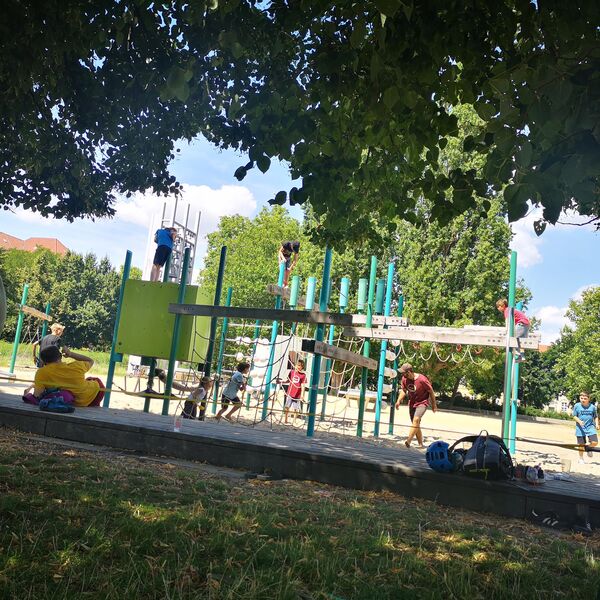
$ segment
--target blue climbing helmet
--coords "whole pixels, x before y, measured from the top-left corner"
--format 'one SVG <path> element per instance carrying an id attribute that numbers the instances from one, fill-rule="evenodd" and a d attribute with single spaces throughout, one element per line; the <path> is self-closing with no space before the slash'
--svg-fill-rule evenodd
<path id="1" fill-rule="evenodd" d="M 434 441 L 428 448 L 426 452 L 426 460 L 430 468 L 437 472 L 448 473 L 453 471 L 454 467 L 448 452 L 449 444 L 443 441 Z"/>

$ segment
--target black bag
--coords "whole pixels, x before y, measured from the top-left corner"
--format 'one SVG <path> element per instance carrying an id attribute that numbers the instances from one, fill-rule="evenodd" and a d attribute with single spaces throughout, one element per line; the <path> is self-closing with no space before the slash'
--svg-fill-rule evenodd
<path id="1" fill-rule="evenodd" d="M 465 452 L 462 467 L 463 472 L 468 475 L 488 480 L 504 480 L 513 478 L 514 466 L 508 449 L 500 437 L 493 435 L 489 435 L 487 431 L 483 431 L 477 436 L 467 436 L 456 441 L 449 449 L 449 455 L 452 456 L 456 446 L 461 443 L 472 443 L 471 447 Z"/>

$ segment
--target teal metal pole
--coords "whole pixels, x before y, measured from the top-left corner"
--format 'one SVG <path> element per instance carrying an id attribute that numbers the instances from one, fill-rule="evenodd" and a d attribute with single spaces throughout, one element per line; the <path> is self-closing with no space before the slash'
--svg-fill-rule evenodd
<path id="1" fill-rule="evenodd" d="M 272 385 L 271 382 L 273 370 L 273 364 L 275 352 L 275 346 L 277 337 L 278 321 L 273 321 L 271 335 L 270 345 L 269 360 L 265 377 L 264 382 L 265 387 L 264 394 L 262 412 L 262 420 L 266 419 L 268 415 L 268 408 Z M 283 287 L 285 272 L 285 263 L 281 263 L 279 267 L 278 287 Z M 275 309 L 280 309 L 281 305 L 281 296 L 276 296 Z"/>
<path id="2" fill-rule="evenodd" d="M 254 367 L 254 360 L 260 334 L 260 320 L 256 320 L 255 325 L 251 358 L 250 365 L 250 373 Z M 250 409 L 250 403 L 251 393 L 248 391 L 246 395 L 246 409 Z M 252 385 L 252 378 L 250 377 L 248 381 L 248 386 Z"/>
<path id="3" fill-rule="evenodd" d="M 309 391 L 309 403 L 307 429 L 307 436 L 311 438 L 314 434 L 316 410 L 318 390 L 321 368 L 321 355 L 315 354 L 312 361 L 310 386 Z M 330 277 L 332 258 L 332 249 L 326 246 L 321 287 L 319 309 L 322 312 L 327 312 L 330 284 Z M 323 342 L 325 328 L 324 324 L 318 324 L 316 328 L 315 340 Z"/>
<path id="4" fill-rule="evenodd" d="M 19 311 L 16 330 L 11 359 L 9 369 L 9 373 L 13 375 L 15 366 L 18 350 L 23 323 L 24 317 L 24 313 L 21 307 L 26 304 L 27 298 L 28 297 L 29 283 L 24 285 L 21 303 Z"/>
<path id="5" fill-rule="evenodd" d="M 213 387 L 213 393 L 212 414 L 216 413 L 219 388 L 222 373 L 221 373 L 223 365 L 223 358 L 228 328 L 229 318 L 226 316 L 223 320 L 218 354 L 217 363 L 216 376 Z M 229 287 L 227 291 L 225 306 L 230 308 L 232 299 L 233 288 Z"/>
<path id="6" fill-rule="evenodd" d="M 381 343 L 378 374 L 377 393 L 375 412 L 374 437 L 378 437 L 379 435 L 381 413 L 381 409 L 386 363 L 386 357 L 388 340 L 384 339 Z M 385 299 L 384 316 L 390 316 L 394 273 L 394 263 L 390 262 L 388 266 L 387 281 L 385 292 Z"/>
<path id="7" fill-rule="evenodd" d="M 322 402 L 320 420 L 322 421 L 325 419 L 327 400 L 328 391 L 332 376 L 333 361 L 329 357 L 326 361 L 324 387 L 322 395 Z M 349 280 L 346 276 L 341 281 L 339 305 L 340 313 L 344 313 L 348 303 Z M 328 341 L 329 345 L 333 345 L 335 338 L 335 327 L 330 325 L 329 330 Z"/>
<path id="8" fill-rule="evenodd" d="M 512 454 L 516 453 L 517 418 L 518 402 L 518 389 L 519 383 L 520 363 L 516 362 L 513 357 L 514 378 L 512 395 L 510 421 L 509 449 Z M 524 302 L 520 301 L 516 305 L 517 310 L 522 310 Z"/>
<path id="9" fill-rule="evenodd" d="M 392 388 L 390 411 L 390 416 L 388 433 L 393 435 L 394 431 L 395 411 L 395 406 L 397 399 L 398 379 L 398 375 L 393 379 Z M 404 301 L 404 297 L 401 292 L 398 301 L 398 306 L 397 313 L 399 317 L 403 316 Z M 393 368 L 397 373 L 398 365 L 398 357 L 396 357 L 393 363 Z"/>
<path id="10" fill-rule="evenodd" d="M 362 314 L 365 310 L 366 305 L 367 301 L 367 296 L 368 280 L 365 278 L 360 278 L 358 284 L 358 290 L 357 309 L 358 313 Z"/>
<path id="11" fill-rule="evenodd" d="M 152 357 L 150 361 L 146 392 L 154 393 L 153 386 L 154 378 L 154 374 L 156 367 L 156 358 Z M 169 278 L 171 259 L 171 254 L 168 255 L 167 260 L 163 269 L 163 276 L 162 283 L 169 283 Z M 145 399 L 143 411 L 147 413 L 149 412 L 151 399 L 150 397 L 146 397 Z"/>
<path id="12" fill-rule="evenodd" d="M 227 250 L 227 246 L 222 246 L 220 256 L 215 292 L 213 306 L 219 306 L 220 302 L 226 262 Z M 212 316 L 211 320 L 209 338 L 206 357 L 204 374 L 208 377 L 211 373 L 212 364 L 217 325 L 217 318 Z"/>
<path id="13" fill-rule="evenodd" d="M 370 274 L 368 290 L 368 299 L 366 307 L 366 327 L 369 329 L 372 325 L 377 269 L 377 258 L 372 255 L 371 260 Z M 357 428 L 357 436 L 362 438 L 363 430 L 363 426 L 368 375 L 368 369 L 364 368 L 362 370 L 359 404 L 359 410 Z M 369 357 L 370 353 L 370 339 L 366 338 L 363 347 L 363 356 Z"/>
<path id="14" fill-rule="evenodd" d="M 110 403 L 111 391 L 113 383 L 116 362 L 121 362 L 123 359 L 123 355 L 116 352 L 117 337 L 120 321 L 126 283 L 129 277 L 132 257 L 132 253 L 129 249 L 126 254 L 118 300 L 116 312 L 110 356 L 106 382 L 106 390 L 103 401 L 103 407 L 108 408 Z"/>
<path id="15" fill-rule="evenodd" d="M 176 356 L 179 343 L 181 324 L 181 314 L 175 315 L 167 375 L 165 386 L 165 397 L 163 401 L 162 415 L 169 415 L 169 410 L 170 398 L 175 371 Z M 181 304 L 185 302 L 185 296 L 190 256 L 190 247 L 186 247 L 184 253 L 181 276 L 179 287 L 177 303 Z"/>
<path id="16" fill-rule="evenodd" d="M 510 270 L 508 308 L 509 308 L 507 330 L 508 334 L 506 346 L 504 386 L 504 398 L 502 414 L 502 425 L 501 436 L 505 444 L 509 445 L 510 408 L 512 392 L 512 369 L 514 354 L 509 345 L 509 338 L 513 337 L 514 333 L 514 311 L 516 291 L 517 253 L 512 250 L 510 261 Z"/>
<path id="17" fill-rule="evenodd" d="M 44 320 L 42 325 L 41 338 L 45 337 L 47 330 L 48 324 L 48 320 Z M 50 315 L 51 308 L 51 304 L 52 303 L 48 302 L 46 303 L 45 312 L 46 316 Z"/>
<path id="18" fill-rule="evenodd" d="M 295 309 L 297 305 L 298 301 L 299 292 L 300 286 L 300 278 L 298 275 L 294 275 L 292 278 L 290 290 L 290 298 L 289 303 L 290 307 Z"/>

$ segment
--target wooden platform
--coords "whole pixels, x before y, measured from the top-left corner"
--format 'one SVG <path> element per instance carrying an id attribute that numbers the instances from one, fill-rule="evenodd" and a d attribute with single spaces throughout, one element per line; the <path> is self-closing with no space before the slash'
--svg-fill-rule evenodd
<path id="1" fill-rule="evenodd" d="M 311 480 L 357 489 L 388 490 L 410 497 L 423 497 L 443 504 L 527 519 L 533 509 L 540 511 L 553 510 L 569 521 L 576 514 L 586 515 L 594 527 L 600 527 L 600 479 L 574 475 L 571 481 L 548 481 L 543 485 L 534 487 L 523 483 L 509 482 L 485 482 L 458 475 L 444 475 L 433 472 L 426 466 L 424 454 L 418 450 L 386 447 L 350 438 L 346 440 L 323 433 L 309 440 L 302 431 L 283 432 L 226 423 L 185 421 L 181 432 L 173 432 L 173 418 L 138 411 L 96 408 L 79 408 L 71 415 L 47 413 L 21 402 L 19 397 L 0 393 L 0 425 L 51 437 L 137 451 L 145 454 L 167 456 L 270 474 L 276 477 Z"/>

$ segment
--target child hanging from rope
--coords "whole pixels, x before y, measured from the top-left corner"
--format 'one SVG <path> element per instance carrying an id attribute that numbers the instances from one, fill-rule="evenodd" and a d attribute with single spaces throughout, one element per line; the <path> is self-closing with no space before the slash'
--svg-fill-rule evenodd
<path id="1" fill-rule="evenodd" d="M 526 338 L 529 332 L 530 322 L 525 313 L 515 308 L 513 309 L 514 317 L 514 334 L 517 339 L 517 350 L 515 354 L 515 362 L 519 363 L 525 361 L 524 352 L 521 350 L 519 342 L 520 338 Z M 497 300 L 496 305 L 498 311 L 502 313 L 506 321 L 508 320 L 509 312 L 508 302 L 505 298 Z"/>
<path id="2" fill-rule="evenodd" d="M 285 263 L 284 279 L 283 284 L 284 288 L 288 286 L 289 277 L 291 272 L 297 264 L 299 256 L 300 242 L 298 241 L 283 241 L 278 252 L 278 264 Z"/>
<path id="3" fill-rule="evenodd" d="M 246 385 L 245 375 L 247 375 L 250 369 L 250 364 L 246 362 L 240 362 L 237 367 L 230 380 L 227 384 L 223 391 L 221 401 L 222 407 L 215 417 L 219 421 L 223 414 L 228 421 L 232 421 L 232 415 L 241 408 L 242 402 L 238 395 L 238 391 L 244 392 Z M 230 405 L 232 405 L 230 412 L 224 415 Z"/>
<path id="4" fill-rule="evenodd" d="M 300 414 L 300 404 L 304 395 L 306 381 L 305 364 L 304 359 L 298 359 L 294 370 L 289 371 L 287 380 L 289 384 L 286 397 L 284 412 L 285 423 L 288 424 L 288 416 L 290 409 L 293 411 L 293 426 Z"/>

